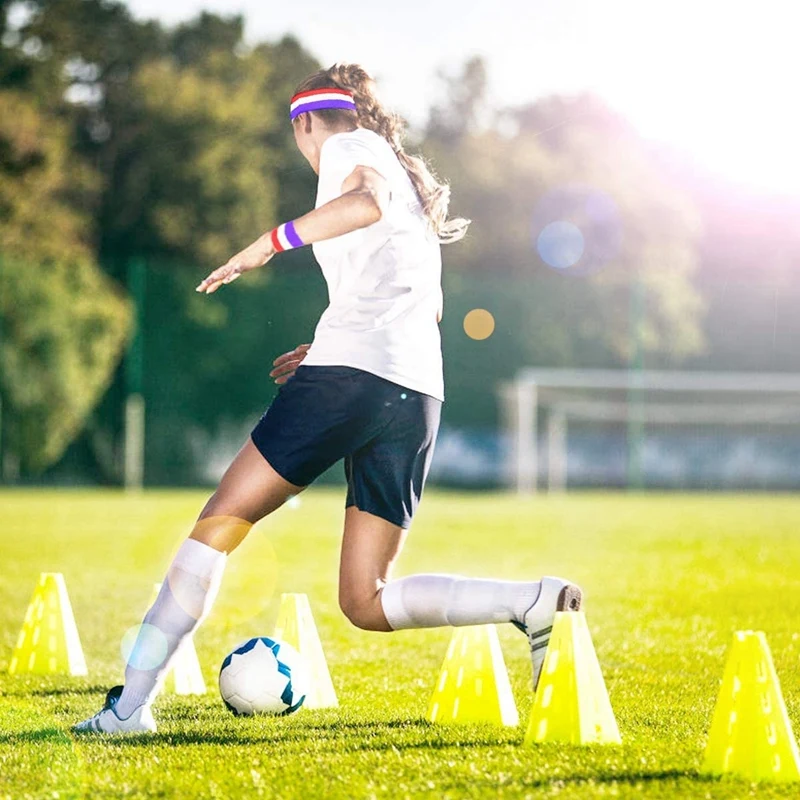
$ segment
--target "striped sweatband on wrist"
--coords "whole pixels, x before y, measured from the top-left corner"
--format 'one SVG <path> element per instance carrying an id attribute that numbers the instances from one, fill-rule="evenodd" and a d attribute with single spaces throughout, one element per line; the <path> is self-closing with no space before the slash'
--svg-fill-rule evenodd
<path id="1" fill-rule="evenodd" d="M 295 229 L 294 222 L 290 221 L 275 228 L 271 233 L 271 241 L 277 253 L 292 249 L 305 246 L 306 243 L 300 238 Z"/>

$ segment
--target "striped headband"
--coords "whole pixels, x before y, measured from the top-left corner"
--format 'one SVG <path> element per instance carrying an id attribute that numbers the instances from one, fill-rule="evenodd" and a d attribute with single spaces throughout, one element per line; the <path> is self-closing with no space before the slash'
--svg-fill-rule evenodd
<path id="1" fill-rule="evenodd" d="M 301 113 L 326 109 L 343 109 L 356 110 L 356 105 L 353 99 L 353 92 L 332 87 L 316 89 L 298 93 L 292 97 L 290 107 L 290 116 L 293 121 Z"/>

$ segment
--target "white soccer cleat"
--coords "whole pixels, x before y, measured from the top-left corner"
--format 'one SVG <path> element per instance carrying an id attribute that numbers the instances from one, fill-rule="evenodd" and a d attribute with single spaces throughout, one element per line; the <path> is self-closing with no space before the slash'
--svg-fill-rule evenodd
<path id="1" fill-rule="evenodd" d="M 523 616 L 523 621 L 513 623 L 527 635 L 531 651 L 534 692 L 537 687 L 552 629 L 555 612 L 560 611 L 579 611 L 582 603 L 582 592 L 578 586 L 564 579 L 555 577 L 542 577 L 540 591 L 536 600 Z"/>
<path id="2" fill-rule="evenodd" d="M 139 707 L 128 717 L 124 719 L 119 718 L 113 708 L 121 693 L 122 687 L 114 687 L 109 691 L 103 709 L 88 719 L 73 726 L 72 731 L 76 733 L 87 734 L 132 734 L 155 733 L 157 728 L 150 705 L 143 705 Z"/>

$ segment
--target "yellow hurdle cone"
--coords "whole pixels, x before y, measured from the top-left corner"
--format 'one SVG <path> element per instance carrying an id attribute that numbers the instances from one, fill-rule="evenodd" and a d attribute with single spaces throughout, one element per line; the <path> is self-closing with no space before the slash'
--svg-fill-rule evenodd
<path id="1" fill-rule="evenodd" d="M 508 726 L 516 726 L 519 720 L 495 625 L 455 627 L 428 709 L 428 719 L 435 723 L 486 722 Z"/>
<path id="2" fill-rule="evenodd" d="M 753 781 L 787 782 L 800 780 L 800 758 L 768 644 L 764 632 L 740 631 L 735 633 L 724 672 L 720 691 L 711 724 L 702 771 L 713 774 L 732 773 Z"/>
<path id="3" fill-rule="evenodd" d="M 310 687 L 304 703 L 304 708 L 325 708 L 338 706 L 338 699 L 332 681 L 319 636 L 311 611 L 307 595 L 296 593 L 283 593 L 281 598 L 274 636 L 295 648 L 300 654 L 308 668 Z"/>
<path id="4" fill-rule="evenodd" d="M 87 668 L 64 578 L 61 573 L 41 573 L 26 614 L 9 666 L 9 674 L 66 674 L 80 676 L 87 675 Z"/>
<path id="5" fill-rule="evenodd" d="M 175 654 L 173 663 L 165 682 L 165 689 L 179 695 L 201 695 L 206 693 L 206 687 L 192 637 L 189 637 L 181 646 Z"/>
<path id="6" fill-rule="evenodd" d="M 180 695 L 201 695 L 206 693 L 206 687 L 193 639 L 189 637 L 183 643 L 174 655 L 172 664 L 164 680 L 162 689 L 166 692 L 170 692 Z M 150 605 L 154 602 L 161 588 L 161 583 L 155 583 Z"/>
<path id="7" fill-rule="evenodd" d="M 524 743 L 528 745 L 543 742 L 561 742 L 575 744 L 620 744 L 621 739 L 585 617 L 584 612 L 557 612 L 534 700 Z"/>

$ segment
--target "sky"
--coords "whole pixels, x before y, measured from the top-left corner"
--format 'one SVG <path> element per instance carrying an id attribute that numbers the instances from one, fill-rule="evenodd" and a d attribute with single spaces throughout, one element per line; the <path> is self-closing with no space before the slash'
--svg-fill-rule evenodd
<path id="1" fill-rule="evenodd" d="M 336 61 L 359 61 L 377 78 L 383 98 L 414 124 L 423 123 L 428 107 L 440 97 L 441 85 L 435 78 L 438 70 L 454 76 L 472 55 L 483 55 L 488 66 L 492 99 L 498 105 L 522 104 L 550 94 L 592 91 L 631 120 L 644 136 L 681 148 L 706 167 L 743 184 L 800 196 L 800 160 L 795 153 L 800 137 L 800 108 L 796 78 L 800 73 L 800 51 L 796 37 L 800 24 L 800 0 L 496 0 L 490 3 L 447 0 L 406 0 L 396 3 L 374 0 L 305 0 L 301 3 L 273 3 L 257 0 L 125 0 L 138 18 L 157 18 L 169 25 L 191 18 L 204 9 L 221 14 L 244 13 L 248 43 L 276 39 L 285 33 L 293 33 L 325 66 Z"/>

